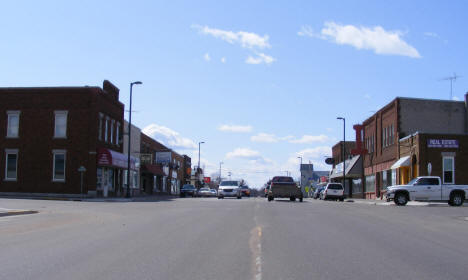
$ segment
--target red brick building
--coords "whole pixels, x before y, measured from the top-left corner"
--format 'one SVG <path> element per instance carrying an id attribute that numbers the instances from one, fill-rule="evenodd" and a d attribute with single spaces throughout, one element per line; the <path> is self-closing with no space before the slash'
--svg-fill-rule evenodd
<path id="1" fill-rule="evenodd" d="M 0 88 L 0 193 L 33 193 L 80 194 L 112 196 L 123 195 L 124 189 L 122 178 L 123 170 L 127 168 L 127 158 L 122 152 L 122 128 L 124 116 L 124 105 L 119 100 L 119 89 L 107 80 L 103 82 L 103 88 L 95 87 L 44 87 L 22 88 Z M 80 172 L 77 171 L 82 165 L 86 170 L 83 175 L 83 190 L 81 190 Z M 132 167 L 136 160 L 132 157 Z"/>

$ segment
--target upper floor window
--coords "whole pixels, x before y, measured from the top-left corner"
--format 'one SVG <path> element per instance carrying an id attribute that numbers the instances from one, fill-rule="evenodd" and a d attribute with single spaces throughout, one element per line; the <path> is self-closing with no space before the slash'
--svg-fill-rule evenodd
<path id="1" fill-rule="evenodd" d="M 119 145 L 120 145 L 120 129 L 121 125 L 120 122 L 117 122 L 116 127 L 116 144 Z"/>
<path id="2" fill-rule="evenodd" d="M 110 125 L 110 143 L 113 144 L 114 142 L 114 125 L 115 121 L 113 120 L 111 120 Z"/>
<path id="3" fill-rule="evenodd" d="M 55 116 L 55 120 L 54 137 L 57 138 L 66 138 L 67 128 L 67 119 L 68 111 L 54 111 Z"/>
<path id="4" fill-rule="evenodd" d="M 18 150 L 16 149 L 6 149 L 5 152 L 6 156 L 5 173 L 5 180 L 8 181 L 16 181 L 17 179 L 18 158 Z"/>
<path id="5" fill-rule="evenodd" d="M 108 140 L 108 128 L 109 118 L 106 118 L 105 120 L 105 124 L 104 137 L 104 141 L 107 142 Z"/>
<path id="6" fill-rule="evenodd" d="M 54 150 L 53 153 L 53 181 L 65 181 L 65 177 L 66 159 L 66 151 L 64 150 Z"/>
<path id="7" fill-rule="evenodd" d="M 8 118 L 7 137 L 8 138 L 17 138 L 19 135 L 19 123 L 20 111 L 7 111 Z"/>

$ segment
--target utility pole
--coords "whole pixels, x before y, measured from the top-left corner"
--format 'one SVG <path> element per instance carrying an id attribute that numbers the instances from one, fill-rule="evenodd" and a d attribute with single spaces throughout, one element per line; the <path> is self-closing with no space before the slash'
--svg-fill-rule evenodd
<path id="1" fill-rule="evenodd" d="M 221 166 L 223 163 L 224 162 L 220 162 L 219 165 L 219 181 L 221 184 L 221 177 L 222 179 L 221 174 L 221 170 L 222 172 Z"/>
<path id="2" fill-rule="evenodd" d="M 344 117 L 337 117 L 337 119 L 343 120 L 343 149 L 342 147 L 343 153 L 343 187 L 345 190 L 346 182 L 346 178 L 345 174 L 346 170 L 346 162 L 345 164 L 346 158 L 346 144 L 345 129 L 346 125 L 345 127 L 346 122 Z M 350 185 L 348 189 L 349 198 L 350 197 L 352 197 L 352 190 Z"/>

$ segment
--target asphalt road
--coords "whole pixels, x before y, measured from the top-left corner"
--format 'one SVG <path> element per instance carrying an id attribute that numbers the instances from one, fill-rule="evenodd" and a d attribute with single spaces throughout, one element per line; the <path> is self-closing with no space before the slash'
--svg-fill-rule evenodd
<path id="1" fill-rule="evenodd" d="M 342 202 L 328 202 L 307 200 L 302 203 L 287 200 L 268 202 L 263 198 L 237 199 L 186 198 L 152 202 L 88 202 L 0 199 L 0 208 L 38 210 L 39 214 L 5 217 L 0 217 L 0 279 L 241 279 L 468 279 L 468 207 L 425 207 L 409 206 L 403 207 L 371 205 Z"/>

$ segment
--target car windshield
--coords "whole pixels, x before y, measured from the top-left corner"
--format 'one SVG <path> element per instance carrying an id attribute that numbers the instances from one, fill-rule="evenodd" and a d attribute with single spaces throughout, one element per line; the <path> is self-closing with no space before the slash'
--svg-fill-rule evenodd
<path id="1" fill-rule="evenodd" d="M 196 188 L 192 185 L 185 185 L 181 188 L 184 189 L 194 189 Z"/>
<path id="2" fill-rule="evenodd" d="M 201 188 L 200 191 L 210 191 L 210 189 L 208 188 Z"/>
<path id="3" fill-rule="evenodd" d="M 273 178 L 272 182 L 285 183 L 294 183 L 294 181 L 292 177 L 280 176 L 278 176 Z"/>
<path id="4" fill-rule="evenodd" d="M 406 184 L 410 185 L 414 185 L 418 179 L 419 178 L 415 178 L 411 180 Z"/>
<path id="5" fill-rule="evenodd" d="M 343 189 L 342 185 L 340 184 L 329 184 L 328 187 L 328 189 L 340 190 Z"/>
<path id="6" fill-rule="evenodd" d="M 222 182 L 221 182 L 220 186 L 238 186 L 238 181 L 224 181 Z"/>

